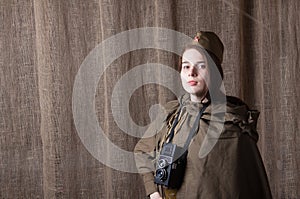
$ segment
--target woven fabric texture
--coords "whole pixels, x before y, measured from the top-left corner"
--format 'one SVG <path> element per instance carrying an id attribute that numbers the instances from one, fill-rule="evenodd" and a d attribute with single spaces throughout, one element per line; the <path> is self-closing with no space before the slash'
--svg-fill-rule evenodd
<path id="1" fill-rule="evenodd" d="M 82 142 L 75 127 L 72 110 L 72 96 L 76 76 L 83 61 L 96 46 L 106 39 L 127 30 L 144 27 L 161 27 L 175 30 L 190 36 L 201 30 L 214 31 L 223 41 L 225 49 L 222 67 L 224 71 L 224 82 L 227 94 L 240 97 L 252 108 L 261 111 L 258 126 L 260 139 L 258 143 L 269 179 L 273 197 L 295 199 L 300 197 L 300 138 L 299 79 L 295 76 L 300 73 L 299 63 L 300 29 L 299 1 L 223 0 L 151 0 L 42 0 L 0 0 L 0 192 L 0 198 L 120 198 L 124 199 L 143 198 L 145 193 L 139 175 L 110 168 L 91 155 Z M 115 121 L 111 109 L 111 100 L 114 87 L 121 77 L 136 66 L 148 63 L 158 63 L 177 68 L 177 57 L 172 53 L 157 49 L 142 49 L 126 53 L 115 60 L 100 77 L 95 94 L 95 109 L 99 123 L 107 136 L 115 145 L 127 151 L 132 151 L 138 139 L 121 130 Z M 142 126 L 150 123 L 149 111 L 152 104 L 163 103 L 174 98 L 174 94 L 162 85 L 154 84 L 144 84 L 135 90 L 128 103 L 130 115 L 136 124 Z M 130 91 L 125 91 L 116 94 L 121 105 L 123 94 Z M 113 152 L 108 152 L 107 157 L 114 156 Z M 165 78 L 164 74 L 160 74 L 160 78 Z"/>

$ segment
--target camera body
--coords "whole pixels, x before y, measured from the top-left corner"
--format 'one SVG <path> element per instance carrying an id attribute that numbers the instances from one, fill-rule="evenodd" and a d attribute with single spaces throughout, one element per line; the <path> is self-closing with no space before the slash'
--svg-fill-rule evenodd
<path id="1" fill-rule="evenodd" d="M 183 181 L 183 177 L 184 177 L 187 160 L 187 151 L 180 147 L 175 144 L 170 143 L 166 143 L 168 144 L 163 145 L 160 155 L 157 161 L 156 170 L 155 174 L 154 181 L 156 184 L 163 185 L 169 188 L 178 189 L 179 189 Z"/>

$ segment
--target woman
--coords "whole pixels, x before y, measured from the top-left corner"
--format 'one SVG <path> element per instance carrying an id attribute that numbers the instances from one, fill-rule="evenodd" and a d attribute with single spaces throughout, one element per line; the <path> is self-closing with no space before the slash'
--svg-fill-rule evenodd
<path id="1" fill-rule="evenodd" d="M 258 137 L 256 126 L 258 112 L 249 110 L 246 104 L 237 98 L 225 96 L 221 90 L 221 83 L 223 76 L 221 65 L 223 57 L 223 44 L 214 32 L 202 32 L 196 34 L 194 41 L 185 48 L 182 55 L 180 66 L 180 73 L 183 87 L 186 92 L 180 99 L 167 103 L 163 114 L 158 116 L 148 129 L 145 135 L 151 134 L 155 136 L 141 139 L 135 147 L 137 167 L 143 179 L 147 195 L 152 199 L 170 198 L 185 199 L 197 199 L 202 198 L 206 199 L 259 198 L 272 198 L 265 170 L 256 144 Z M 164 151 L 170 146 L 176 146 L 172 149 L 176 154 L 180 149 L 180 155 L 172 156 Z M 172 158 L 172 163 L 168 164 L 167 158 Z"/>

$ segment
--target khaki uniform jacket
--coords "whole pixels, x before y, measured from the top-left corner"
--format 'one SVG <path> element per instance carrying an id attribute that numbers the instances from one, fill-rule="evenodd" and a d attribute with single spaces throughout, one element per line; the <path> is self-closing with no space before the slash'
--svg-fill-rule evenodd
<path id="1" fill-rule="evenodd" d="M 187 165 L 183 183 L 176 196 L 177 199 L 255 199 L 272 198 L 264 166 L 257 146 L 258 136 L 256 129 L 256 124 L 258 115 L 258 111 L 250 111 L 245 103 L 234 97 L 227 97 L 226 112 L 219 110 L 218 106 L 209 105 L 204 112 L 200 121 L 198 131 L 192 140 L 188 148 Z M 189 96 L 185 95 L 178 101 L 171 101 L 165 107 L 165 112 L 157 117 L 155 121 L 151 123 L 145 135 L 137 144 L 135 148 L 135 154 L 137 168 L 143 179 L 147 195 L 160 190 L 154 182 L 154 174 L 156 161 L 160 151 L 162 144 L 166 139 L 174 119 L 178 113 L 178 106 L 184 107 L 179 118 L 179 122 L 175 130 L 174 143 L 180 145 L 184 144 L 187 136 L 197 113 L 203 105 L 200 103 L 194 103 L 189 100 Z M 220 120 L 220 115 L 223 115 L 225 120 Z"/>

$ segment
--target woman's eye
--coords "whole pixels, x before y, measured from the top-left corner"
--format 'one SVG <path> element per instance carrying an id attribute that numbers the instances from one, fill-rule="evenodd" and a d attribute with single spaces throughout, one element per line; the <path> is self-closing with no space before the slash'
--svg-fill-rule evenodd
<path id="1" fill-rule="evenodd" d="M 205 69 L 206 67 L 206 65 L 204 64 L 200 64 L 196 66 L 200 69 Z"/>
<path id="2" fill-rule="evenodd" d="M 188 69 L 189 67 L 189 65 L 183 65 L 183 67 L 182 65 L 183 69 Z"/>

